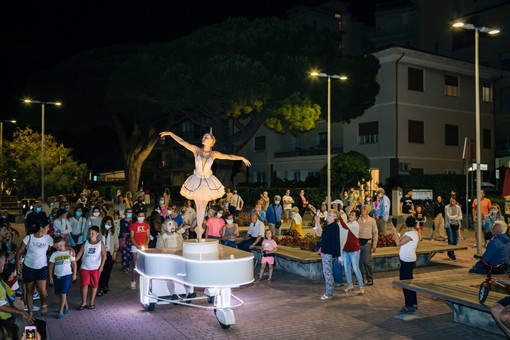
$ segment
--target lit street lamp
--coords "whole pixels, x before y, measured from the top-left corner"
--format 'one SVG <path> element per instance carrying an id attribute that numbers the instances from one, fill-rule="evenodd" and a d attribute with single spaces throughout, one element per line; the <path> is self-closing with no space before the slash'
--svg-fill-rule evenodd
<path id="1" fill-rule="evenodd" d="M 45 132 L 45 105 L 51 105 L 60 106 L 63 104 L 60 102 L 48 102 L 35 100 L 25 99 L 24 102 L 27 103 L 41 104 L 42 111 L 41 112 L 42 127 L 41 130 L 41 186 L 41 196 L 43 199 L 45 195 L 44 190 L 44 154 Z"/>
<path id="2" fill-rule="evenodd" d="M 477 27 L 472 24 L 460 22 L 458 22 L 451 25 L 456 28 L 462 28 L 470 30 L 474 30 L 475 34 L 475 114 L 476 124 L 475 128 L 476 158 L 476 181 L 477 203 L 477 252 L 480 256 L 482 252 L 481 248 L 482 244 L 482 224 L 481 201 L 481 184 L 482 180 L 481 175 L 481 166 L 480 168 L 481 159 L 480 124 L 480 115 L 479 70 L 479 33 L 481 32 L 493 35 L 499 33 L 499 30 L 485 27 Z M 469 207 L 465 208 L 469 210 Z"/>
<path id="3" fill-rule="evenodd" d="M 323 77 L 328 79 L 327 107 L 327 200 L 326 198 L 328 210 L 331 206 L 331 79 L 336 79 L 344 81 L 348 79 L 347 76 L 333 75 L 329 75 L 325 73 L 313 72 L 309 75 L 319 77 Z"/>

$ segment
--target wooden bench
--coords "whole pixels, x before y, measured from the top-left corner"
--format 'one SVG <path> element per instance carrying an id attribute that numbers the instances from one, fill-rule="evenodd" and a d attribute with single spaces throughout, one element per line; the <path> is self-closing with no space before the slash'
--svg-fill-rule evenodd
<path id="1" fill-rule="evenodd" d="M 472 274 L 462 274 L 464 275 L 446 276 L 396 281 L 391 283 L 396 286 L 407 289 L 431 296 L 436 299 L 442 299 L 446 301 L 454 311 L 454 320 L 457 322 L 482 329 L 500 335 L 504 335 L 494 320 L 490 312 L 490 307 L 497 303 L 501 299 L 508 296 L 491 290 L 485 304 L 480 304 L 478 298 L 479 288 L 481 283 L 484 279 L 484 275 Z"/>
<path id="2" fill-rule="evenodd" d="M 323 279 L 321 256 L 315 252 L 292 247 L 279 245 L 275 260 L 276 268 L 297 274 L 312 279 Z M 399 247 L 382 247 L 377 249 L 373 256 L 373 266 L 374 272 L 383 272 L 396 270 L 400 267 L 399 254 Z M 419 243 L 417 250 L 417 267 L 428 266 L 432 257 L 437 253 L 452 250 L 464 250 L 468 247 L 448 245 L 442 242 L 424 240 Z M 260 247 L 254 247 L 253 252 L 256 260 L 260 260 Z"/>

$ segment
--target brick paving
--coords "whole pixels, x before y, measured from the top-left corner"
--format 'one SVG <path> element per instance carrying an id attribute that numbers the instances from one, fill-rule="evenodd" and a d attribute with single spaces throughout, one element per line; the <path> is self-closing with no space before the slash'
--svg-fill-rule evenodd
<path id="1" fill-rule="evenodd" d="M 232 291 L 246 303 L 235 311 L 237 323 L 228 330 L 221 329 L 212 311 L 177 305 L 158 305 L 153 313 L 144 310 L 138 301 L 138 291 L 129 289 L 130 275 L 120 273 L 117 263 L 113 269 L 110 293 L 96 299 L 96 310 L 75 311 L 80 302 L 78 282 L 74 284 L 69 295 L 71 312 L 62 319 L 56 320 L 57 300 L 50 289 L 49 296 L 49 315 L 40 318 L 47 320 L 50 339 L 74 339 L 87 340 L 116 339 L 301 339 L 309 338 L 350 339 L 499 339 L 497 335 L 453 322 L 453 314 L 446 302 L 423 295 L 418 295 L 419 307 L 415 319 L 406 321 L 395 317 L 403 304 L 402 291 L 392 286 L 391 282 L 398 279 L 398 272 L 375 273 L 375 286 L 367 287 L 366 296 L 358 296 L 353 293 L 342 293 L 338 287 L 333 299 L 324 301 L 319 300 L 324 288 L 322 281 L 309 280 L 295 275 L 280 271 L 275 272 L 271 284 L 266 281 L 241 287 Z M 458 262 L 447 261 L 446 254 L 436 254 L 430 267 L 415 269 L 415 277 L 440 276 L 466 272 L 473 262 L 472 255 L 475 250 L 471 248 L 465 251 L 458 252 Z M 472 246 L 474 242 L 473 233 L 464 232 L 465 240 L 461 244 Z"/>

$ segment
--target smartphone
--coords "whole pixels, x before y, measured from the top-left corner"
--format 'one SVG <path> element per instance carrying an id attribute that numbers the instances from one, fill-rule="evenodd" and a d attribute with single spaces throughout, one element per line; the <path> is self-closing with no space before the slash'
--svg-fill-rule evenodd
<path id="1" fill-rule="evenodd" d="M 25 326 L 25 336 L 27 340 L 35 340 L 36 338 L 37 331 L 37 327 L 35 326 Z"/>
<path id="2" fill-rule="evenodd" d="M 397 226 L 397 218 L 392 218 L 391 221 L 392 219 L 392 223 L 396 228 Z"/>

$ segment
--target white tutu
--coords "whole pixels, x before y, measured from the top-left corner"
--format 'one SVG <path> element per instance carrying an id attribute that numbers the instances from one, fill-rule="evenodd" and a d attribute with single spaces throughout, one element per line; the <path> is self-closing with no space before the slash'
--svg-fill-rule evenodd
<path id="1" fill-rule="evenodd" d="M 209 201 L 217 199 L 222 197 L 225 193 L 224 187 L 220 181 L 213 175 L 205 177 L 200 177 L 195 175 L 191 175 L 184 183 L 180 190 L 180 194 L 185 197 L 191 200 L 196 200 Z"/>

